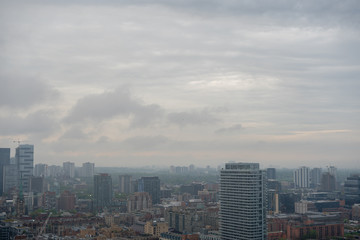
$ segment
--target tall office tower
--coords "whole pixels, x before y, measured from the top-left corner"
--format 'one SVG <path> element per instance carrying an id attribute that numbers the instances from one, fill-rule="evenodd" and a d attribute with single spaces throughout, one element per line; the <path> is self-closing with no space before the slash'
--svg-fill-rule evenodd
<path id="1" fill-rule="evenodd" d="M 352 205 L 360 203 L 360 175 L 353 175 L 349 177 L 346 178 L 344 186 L 345 204 L 348 206 L 352 206 Z"/>
<path id="2" fill-rule="evenodd" d="M 331 192 L 336 190 L 336 181 L 335 176 L 330 173 L 331 172 L 327 172 L 322 174 L 320 190 L 326 192 Z"/>
<path id="3" fill-rule="evenodd" d="M 139 180 L 137 179 L 135 179 L 131 181 L 131 193 L 136 192 L 138 192 L 138 188 L 139 182 L 138 184 Z"/>
<path id="4" fill-rule="evenodd" d="M 266 183 L 266 175 L 265 171 L 259 170 L 259 163 L 225 163 L 225 168 L 220 171 L 220 211 L 219 215 L 220 223 L 220 232 L 222 240 L 246 240 L 250 239 L 255 240 L 261 240 L 266 239 L 267 235 L 266 216 L 266 198 L 267 194 Z"/>
<path id="5" fill-rule="evenodd" d="M 130 175 L 120 175 L 119 178 L 119 189 L 120 193 L 123 193 L 128 194 L 132 192 L 131 190 L 131 186 L 132 176 Z"/>
<path id="6" fill-rule="evenodd" d="M 328 166 L 328 171 L 331 175 L 335 177 L 335 181 L 336 180 L 337 174 L 337 168 L 334 166 Z"/>
<path id="7" fill-rule="evenodd" d="M 4 178 L 3 174 L 4 170 L 4 166 L 10 164 L 10 148 L 0 148 L 0 197 L 3 194 L 4 190 Z"/>
<path id="8" fill-rule="evenodd" d="M 189 165 L 189 170 L 190 172 L 194 172 L 195 170 L 195 166 L 196 165 L 193 164 Z"/>
<path id="9" fill-rule="evenodd" d="M 274 168 L 267 168 L 266 171 L 267 175 L 267 179 L 276 179 L 276 169 Z"/>
<path id="10" fill-rule="evenodd" d="M 15 156 L 17 165 L 18 175 L 18 181 L 19 187 L 21 187 L 24 193 L 25 192 L 29 192 L 30 190 L 30 179 L 33 175 L 34 159 L 34 147 L 33 145 L 23 144 L 25 145 L 20 145 L 16 148 L 16 152 Z"/>
<path id="11" fill-rule="evenodd" d="M 313 168 L 312 170 L 311 168 L 310 177 L 310 185 L 312 188 L 316 188 L 320 185 L 321 181 L 321 170 L 322 172 L 321 168 Z"/>
<path id="12" fill-rule="evenodd" d="M 93 163 L 87 162 L 82 164 L 82 167 L 80 171 L 82 177 L 88 178 L 92 178 L 94 175 L 94 170 L 95 164 Z"/>
<path id="13" fill-rule="evenodd" d="M 3 187 L 4 193 L 7 193 L 10 189 L 17 188 L 18 186 L 18 169 L 16 164 L 8 164 L 10 165 L 5 165 L 4 168 L 3 175 L 4 183 Z"/>
<path id="14" fill-rule="evenodd" d="M 309 188 L 310 186 L 310 169 L 307 167 L 303 166 L 298 169 L 297 168 L 294 172 L 294 183 L 296 188 Z"/>
<path id="15" fill-rule="evenodd" d="M 75 163 L 71 162 L 64 162 L 63 165 L 64 176 L 68 178 L 74 178 L 75 176 Z"/>
<path id="16" fill-rule="evenodd" d="M 34 176 L 39 177 L 47 177 L 49 176 L 48 169 L 48 165 L 46 164 L 36 164 L 34 170 Z"/>
<path id="17" fill-rule="evenodd" d="M 94 175 L 94 208 L 97 210 L 101 210 L 102 208 L 110 206 L 112 202 L 113 194 L 112 183 L 112 179 L 110 175 L 105 173 L 100 173 L 102 174 L 98 174 Z"/>
<path id="18" fill-rule="evenodd" d="M 160 187 L 160 181 L 158 177 L 142 177 L 138 182 L 138 191 L 141 192 L 148 192 L 152 198 L 152 202 L 153 204 L 157 204 L 160 203 L 160 194 L 161 196 Z"/>

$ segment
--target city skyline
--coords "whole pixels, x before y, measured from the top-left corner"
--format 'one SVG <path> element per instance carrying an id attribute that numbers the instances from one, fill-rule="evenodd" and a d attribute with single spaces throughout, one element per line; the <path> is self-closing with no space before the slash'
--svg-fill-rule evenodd
<path id="1" fill-rule="evenodd" d="M 179 3 L 168 1 L 110 1 L 83 1 L 43 1 L 1 1 L 0 8 L 1 21 L 0 54 L 0 145 L 4 148 L 11 148 L 13 157 L 16 142 L 35 145 L 34 162 L 55 165 L 59 162 L 73 162 L 78 166 L 85 162 L 93 162 L 97 167 L 150 165 L 161 166 L 180 165 L 217 166 L 225 162 L 259 162 L 262 167 L 336 166 L 340 168 L 350 168 L 358 163 L 360 136 L 359 116 L 360 102 L 358 74 L 359 70 L 359 5 L 357 1 L 286 2 L 277 0 L 267 1 L 186 1 Z"/>

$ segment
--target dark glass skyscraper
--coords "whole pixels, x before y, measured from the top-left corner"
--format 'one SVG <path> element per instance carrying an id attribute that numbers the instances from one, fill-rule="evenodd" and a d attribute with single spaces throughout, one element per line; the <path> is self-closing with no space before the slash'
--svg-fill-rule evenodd
<path id="1" fill-rule="evenodd" d="M 160 203 L 160 194 L 161 196 L 160 187 L 160 181 L 158 177 L 143 177 L 139 180 L 138 185 L 138 191 L 141 192 L 148 192 L 152 198 L 152 202 L 153 204 L 157 204 Z"/>
<path id="2" fill-rule="evenodd" d="M 267 175 L 267 179 L 276 179 L 276 169 L 274 168 L 268 168 L 266 169 Z"/>
<path id="3" fill-rule="evenodd" d="M 97 210 L 101 210 L 102 208 L 110 206 L 112 202 L 113 194 L 112 183 L 112 179 L 110 175 L 105 173 L 100 173 L 102 174 L 98 174 L 94 175 L 94 208 Z"/>
<path id="4" fill-rule="evenodd" d="M 6 165 L 10 164 L 10 148 L 0 148 L 0 195 L 2 195 L 4 191 L 3 184 L 4 186 L 4 177 L 3 175 L 4 165 Z"/>

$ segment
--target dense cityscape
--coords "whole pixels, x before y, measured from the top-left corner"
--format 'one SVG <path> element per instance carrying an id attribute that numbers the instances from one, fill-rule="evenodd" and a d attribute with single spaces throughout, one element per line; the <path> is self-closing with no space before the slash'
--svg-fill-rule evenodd
<path id="1" fill-rule="evenodd" d="M 303 166 L 293 170 L 271 168 L 261 169 L 258 163 L 226 163 L 218 168 L 189 166 L 171 166 L 167 169 L 125 168 L 101 168 L 90 162 L 84 162 L 80 167 L 71 162 L 64 162 L 60 165 L 36 164 L 34 145 L 19 144 L 14 157 L 10 157 L 10 148 L 0 148 L 1 188 L 1 214 L 0 239 L 139 239 L 223 240 L 246 239 L 354 239 L 360 238 L 360 171 L 356 169 L 345 171 L 332 166 L 321 168 L 311 168 Z"/>
<path id="2" fill-rule="evenodd" d="M 360 0 L 86 0 L 0 0 L 0 240 L 65 240 L 69 239 L 98 240 L 315 240 L 360 239 Z"/>

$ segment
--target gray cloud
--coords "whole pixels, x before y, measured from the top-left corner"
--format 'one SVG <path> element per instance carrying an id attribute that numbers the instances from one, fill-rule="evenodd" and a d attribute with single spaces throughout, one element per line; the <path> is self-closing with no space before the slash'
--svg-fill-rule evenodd
<path id="1" fill-rule="evenodd" d="M 182 112 L 169 113 L 167 117 L 169 122 L 178 125 L 182 127 L 188 125 L 204 125 L 213 124 L 219 122 L 220 120 L 216 117 L 204 109 L 203 111 Z"/>
<path id="2" fill-rule="evenodd" d="M 49 136 L 59 125 L 55 119 L 53 118 L 54 112 L 46 111 L 42 110 L 26 115 L 24 118 L 19 115 L 8 115 L 5 117 L 0 117 L 0 134 L 5 135 L 30 134 L 40 134 L 45 136 Z"/>
<path id="3" fill-rule="evenodd" d="M 155 104 L 148 105 L 138 100 L 133 98 L 128 90 L 123 88 L 119 88 L 113 91 L 107 91 L 101 94 L 97 94 L 89 95 L 79 99 L 68 115 L 65 119 L 65 122 L 70 123 L 75 123 L 87 120 L 98 122 L 118 116 L 122 116 L 126 118 L 132 117 L 131 127 L 143 127 L 152 123 L 161 117 L 163 113 L 163 111 L 161 107 Z"/>
<path id="4" fill-rule="evenodd" d="M 170 143 L 170 139 L 166 137 L 161 135 L 156 135 L 158 136 L 138 136 L 132 137 L 127 139 L 122 142 L 126 147 L 130 147 L 131 149 L 140 150 L 151 150 L 166 149 L 166 146 Z"/>
<path id="5" fill-rule="evenodd" d="M 236 124 L 232 126 L 227 128 L 221 128 L 215 131 L 216 134 L 236 134 L 242 131 L 243 129 L 242 125 L 240 124 Z"/>
<path id="6" fill-rule="evenodd" d="M 88 134 L 84 133 L 83 129 L 82 131 L 82 126 L 78 125 L 74 125 L 76 126 L 73 126 L 64 133 L 59 140 L 74 140 L 76 139 L 81 140 L 85 140 L 89 137 Z"/>
<path id="7" fill-rule="evenodd" d="M 32 78 L 23 77 L 15 76 L 8 76 L 0 75 L 0 107 L 19 108 L 27 108 L 36 104 L 41 104 L 45 101 L 52 101 L 58 98 L 59 92 L 48 85 L 46 82 Z"/>
<path id="8" fill-rule="evenodd" d="M 343 159 L 341 155 L 327 154 L 337 144 L 344 147 L 347 156 L 353 161 L 358 155 L 360 87 L 358 79 L 360 66 L 359 4 L 357 0 L 342 1 L 336 0 L 300 1 L 269 0 L 217 1 L 135 0 L 37 1 L 0 1 L 0 76 L 0 98 L 2 134 L 27 133 L 32 140 L 40 131 L 45 136 L 53 133 L 46 141 L 40 136 L 34 144 L 42 149 L 37 152 L 40 162 L 51 158 L 79 160 L 97 155 L 97 161 L 118 164 L 117 159 L 123 157 L 126 165 L 131 158 L 138 164 L 146 162 L 148 158 L 141 149 L 156 150 L 151 160 L 161 162 L 188 160 L 208 164 L 208 160 L 222 162 L 229 155 L 236 160 L 240 154 L 247 160 L 262 161 L 266 159 L 302 159 L 312 157 L 294 153 L 304 153 L 307 146 L 297 151 L 298 144 L 302 141 L 313 146 L 311 153 L 315 156 Z M 320 135 L 288 134 L 300 131 L 316 131 L 321 130 L 349 129 L 347 133 L 334 135 L 321 139 Z M 228 138 L 212 134 L 242 133 L 241 125 L 234 125 L 240 118 L 246 134 L 233 134 Z M 39 116 L 51 106 L 53 114 L 31 120 L 31 114 Z M 259 147 L 247 141 L 275 144 L 276 148 Z M 54 141 L 49 149 L 56 149 L 53 157 L 45 144 L 50 139 Z M 132 85 L 132 93 L 115 86 Z M 61 101 L 52 102 L 53 96 L 61 95 Z M 56 119 L 64 119 L 59 128 Z M 229 111 L 215 111 L 221 106 Z M 239 155 L 239 141 L 243 147 Z M 287 140 L 271 143 L 274 139 Z M 330 145 L 326 142 L 329 138 L 333 141 Z M 293 145 L 287 146 L 289 140 Z"/>

